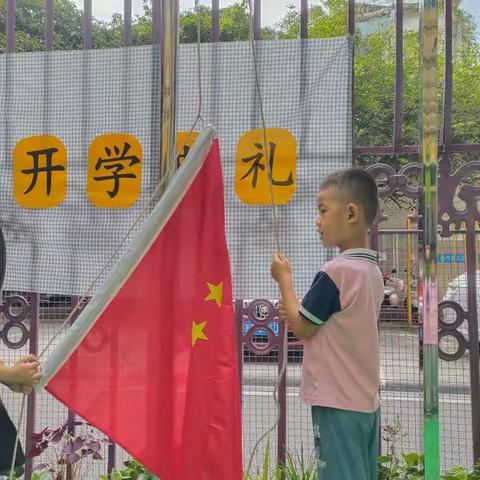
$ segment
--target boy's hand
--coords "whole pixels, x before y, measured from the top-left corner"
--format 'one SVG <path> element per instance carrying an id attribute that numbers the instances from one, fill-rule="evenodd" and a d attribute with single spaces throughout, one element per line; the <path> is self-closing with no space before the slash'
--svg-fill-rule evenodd
<path id="1" fill-rule="evenodd" d="M 282 301 L 280 300 L 279 299 L 278 306 L 278 316 L 281 321 L 286 322 L 287 320 L 287 316 L 285 308 Z"/>
<path id="2" fill-rule="evenodd" d="M 285 283 L 290 283 L 292 274 L 290 264 L 287 258 L 281 253 L 275 253 L 272 258 L 271 269 L 271 274 L 273 278 L 278 284 Z"/>
<path id="3" fill-rule="evenodd" d="M 40 364 L 34 355 L 28 355 L 17 362 L 14 366 L 10 367 L 9 376 L 7 383 L 12 388 L 18 389 L 21 388 L 23 393 L 23 387 L 31 388 L 34 384 L 38 382 L 41 377 Z"/>

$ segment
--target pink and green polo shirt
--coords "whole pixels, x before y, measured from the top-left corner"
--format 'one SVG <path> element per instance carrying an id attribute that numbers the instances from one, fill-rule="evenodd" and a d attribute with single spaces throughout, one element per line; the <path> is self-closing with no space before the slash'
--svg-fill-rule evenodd
<path id="1" fill-rule="evenodd" d="M 381 306 L 384 296 L 383 278 L 377 264 L 377 252 L 364 248 L 346 250 L 338 257 L 324 265 L 315 277 L 311 286 L 301 303 L 300 312 L 307 320 L 319 326 L 311 338 L 304 342 L 303 372 L 301 387 L 301 398 L 308 404 L 335 408 L 359 412 L 373 412 L 379 408 L 379 349 L 378 320 Z"/>

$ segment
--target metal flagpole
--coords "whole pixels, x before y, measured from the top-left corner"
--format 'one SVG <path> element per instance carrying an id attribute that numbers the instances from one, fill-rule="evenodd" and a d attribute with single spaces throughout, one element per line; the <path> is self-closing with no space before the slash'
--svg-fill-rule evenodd
<path id="1" fill-rule="evenodd" d="M 161 31 L 161 63 L 162 87 L 161 91 L 162 95 L 161 103 L 162 107 L 161 126 L 161 155 L 160 180 L 172 170 L 168 168 L 170 164 L 174 159 L 176 135 L 176 84 L 177 62 L 178 36 L 179 6 L 179 0 L 162 0 Z M 168 185 L 169 179 L 165 184 Z"/>
<path id="2" fill-rule="evenodd" d="M 437 87 L 438 83 L 438 0 L 422 0 L 421 23 L 420 31 L 421 35 L 421 136 L 423 171 L 423 194 L 420 199 L 423 227 L 420 231 L 419 246 L 419 258 L 423 260 L 420 271 L 422 277 L 423 293 L 422 317 L 424 333 L 424 453 L 425 480 L 439 480 L 440 474 L 439 409 L 438 404 L 438 296 L 437 273 L 437 238 L 438 210 L 437 206 L 438 194 L 437 182 L 438 178 L 438 144 L 439 124 Z"/>

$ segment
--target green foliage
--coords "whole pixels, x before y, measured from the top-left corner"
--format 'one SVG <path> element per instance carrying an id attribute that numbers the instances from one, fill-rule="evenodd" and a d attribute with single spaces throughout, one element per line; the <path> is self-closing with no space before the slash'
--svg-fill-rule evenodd
<path id="1" fill-rule="evenodd" d="M 280 471 L 278 467 L 274 468 L 272 473 L 271 471 L 270 462 L 270 438 L 268 436 L 263 459 L 263 464 L 260 471 L 257 470 L 257 472 L 253 474 L 249 472 L 244 472 L 244 480 L 280 480 Z"/>
<path id="2" fill-rule="evenodd" d="M 280 472 L 283 473 L 285 479 L 296 480 L 317 480 L 317 463 L 314 451 L 305 459 L 304 455 L 303 446 L 302 446 L 301 450 L 294 455 L 288 453 L 286 460 L 285 465 L 280 467 Z"/>
<path id="3" fill-rule="evenodd" d="M 401 460 L 394 456 L 390 455 L 383 455 L 378 458 L 378 480 L 392 480 L 396 479 L 401 480 L 421 480 L 424 478 L 423 455 L 416 453 L 404 453 Z"/>
<path id="4" fill-rule="evenodd" d="M 305 460 L 303 448 L 295 455 L 287 454 L 286 463 L 282 466 L 274 466 L 271 461 L 270 448 L 270 442 L 267 443 L 261 468 L 254 474 L 244 474 L 244 480 L 318 480 L 316 468 L 316 461 L 313 453 Z M 401 460 L 390 454 L 383 455 L 378 458 L 378 480 L 423 480 L 424 476 L 423 461 L 423 455 L 414 453 L 403 453 Z M 118 471 L 114 471 L 109 475 L 102 475 L 99 480 L 157 480 L 142 464 L 135 460 L 131 460 L 124 463 L 124 468 Z M 480 465 L 475 465 L 471 471 L 463 467 L 455 467 L 442 473 L 442 480 L 480 480 Z M 33 473 L 32 480 L 50 480 L 49 475 Z"/>
<path id="5" fill-rule="evenodd" d="M 388 145 L 392 143 L 393 123 L 394 86 L 395 58 L 394 51 L 395 47 L 394 40 L 395 36 L 390 32 L 377 31 L 367 36 L 358 35 L 356 43 L 355 68 L 355 127 L 358 145 Z"/>
<path id="6" fill-rule="evenodd" d="M 347 8 L 345 0 L 327 0 L 318 5 L 313 5 L 309 8 L 308 17 L 308 32 L 309 38 L 323 38 L 343 36 L 347 34 Z M 292 5 L 290 5 L 287 12 L 277 26 L 277 35 L 279 39 L 288 39 L 299 38 L 300 34 L 300 12 Z"/>
<path id="7" fill-rule="evenodd" d="M 31 477 L 31 480 L 48 480 L 48 476 L 47 473 L 33 473 Z"/>
<path id="8" fill-rule="evenodd" d="M 124 468 L 118 471 L 114 471 L 109 475 L 102 475 L 99 480 L 152 480 L 156 479 L 142 464 L 135 460 L 131 460 L 124 462 Z"/>
<path id="9" fill-rule="evenodd" d="M 198 16 L 196 10 L 189 10 L 180 13 L 180 20 L 179 18 L 180 26 L 179 39 L 180 43 L 195 43 L 197 40 L 197 24 L 199 18 L 200 28 L 200 37 L 202 42 L 207 42 L 211 40 L 211 9 L 204 5 L 199 5 L 198 10 Z"/>
<path id="10" fill-rule="evenodd" d="M 397 454 L 397 446 L 398 442 L 404 435 L 402 431 L 400 418 L 397 416 L 392 424 L 387 424 L 382 427 L 382 439 L 386 445 L 386 453 L 378 457 L 378 480 L 422 480 L 424 472 L 423 463 L 423 455 L 416 453 L 403 453 L 400 459 Z"/>
<path id="11" fill-rule="evenodd" d="M 466 469 L 463 467 L 455 467 L 443 473 L 442 480 L 480 480 L 480 464 L 475 465 L 471 471 Z"/>
<path id="12" fill-rule="evenodd" d="M 287 453 L 286 460 L 284 465 L 272 465 L 270 454 L 270 438 L 268 438 L 264 454 L 262 468 L 255 473 L 246 472 L 244 475 L 244 480 L 317 480 L 316 460 L 313 452 L 306 460 L 304 456 L 303 445 L 300 451 L 294 454 Z"/>
<path id="13" fill-rule="evenodd" d="M 355 37 L 355 67 L 354 123 L 357 144 L 367 146 L 391 145 L 393 141 L 394 86 L 395 68 L 395 33 L 393 23 L 380 24 L 370 32 L 362 34 L 358 28 Z M 459 0 L 455 0 L 453 4 L 454 10 L 454 44 L 453 59 L 454 67 L 452 127 L 454 143 L 480 143 L 480 130 L 477 125 L 480 114 L 480 38 L 473 18 L 463 11 Z M 420 82 L 419 61 L 419 40 L 417 31 L 405 31 L 403 42 L 404 51 L 403 138 L 403 144 L 417 144 L 419 140 L 419 86 Z M 38 51 L 44 49 L 44 0 L 24 0 L 16 3 L 16 51 Z M 310 39 L 340 36 L 347 34 L 347 2 L 343 0 L 323 0 L 319 4 L 309 6 L 308 25 Z M 72 0 L 55 0 L 55 11 L 54 48 L 58 50 L 81 49 L 83 45 L 82 26 L 82 12 Z M 250 24 L 247 0 L 238 0 L 233 5 L 220 9 L 219 30 L 220 41 L 244 41 L 249 39 Z M 200 5 L 197 12 L 193 9 L 182 11 L 180 15 L 179 39 L 183 43 L 197 42 L 197 19 L 200 23 L 201 42 L 211 41 L 212 12 L 210 6 Z M 123 46 L 123 20 L 121 14 L 114 14 L 108 22 L 93 19 L 93 38 L 94 48 L 111 48 Z M 262 39 L 290 39 L 300 37 L 300 13 L 293 5 L 288 8 L 283 17 L 274 27 L 262 29 Z M 151 2 L 144 0 L 143 13 L 132 20 L 132 41 L 134 45 L 150 44 L 152 40 L 152 17 Z M 397 168 L 412 161 L 412 157 L 367 157 L 360 159 L 362 165 L 380 162 L 387 163 Z M 6 0 L 0 1 L 0 52 L 6 52 Z M 439 39 L 439 103 L 442 108 L 444 57 L 444 38 Z M 445 33 L 440 29 L 441 38 Z"/>

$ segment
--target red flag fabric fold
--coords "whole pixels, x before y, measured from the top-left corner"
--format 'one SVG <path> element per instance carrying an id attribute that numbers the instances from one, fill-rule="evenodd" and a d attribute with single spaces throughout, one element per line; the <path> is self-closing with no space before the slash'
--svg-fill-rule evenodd
<path id="1" fill-rule="evenodd" d="M 225 237 L 223 184 L 218 145 L 216 140 L 202 168 L 166 225 L 145 255 L 78 347 L 48 384 L 47 391 L 111 438 L 162 480 L 238 480 L 242 479 L 240 393 L 236 350 L 230 269 Z"/>

